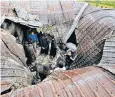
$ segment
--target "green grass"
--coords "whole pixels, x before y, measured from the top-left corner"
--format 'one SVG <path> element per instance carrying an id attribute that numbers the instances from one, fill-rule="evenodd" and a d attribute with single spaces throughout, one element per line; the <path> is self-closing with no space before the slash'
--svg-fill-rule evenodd
<path id="1" fill-rule="evenodd" d="M 115 8 L 115 0 L 110 1 L 98 0 L 76 0 L 79 1 L 84 2 L 82 1 L 87 2 L 93 6 L 101 7 L 106 8 Z"/>

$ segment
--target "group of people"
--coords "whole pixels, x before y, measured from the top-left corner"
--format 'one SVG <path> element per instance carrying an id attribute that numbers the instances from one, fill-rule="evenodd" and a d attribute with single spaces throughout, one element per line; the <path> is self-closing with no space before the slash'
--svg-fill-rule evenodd
<path id="1" fill-rule="evenodd" d="M 33 72 L 34 71 L 36 71 L 36 77 L 41 79 L 41 82 L 49 73 L 49 71 L 53 70 L 55 71 L 60 70 L 62 70 L 60 69 L 65 70 L 69 69 L 71 63 L 76 59 L 77 55 L 77 49 L 76 45 L 70 42 L 69 42 L 65 44 L 64 43 L 62 48 L 58 48 L 62 51 L 65 51 L 65 53 L 63 57 L 62 56 L 58 58 L 57 57 L 56 63 L 54 67 L 55 68 L 53 68 L 50 63 L 50 66 L 47 62 L 46 66 L 44 66 L 41 64 L 37 64 L 32 66 L 32 62 L 33 63 L 36 61 L 37 55 L 38 50 L 40 50 L 40 52 L 39 57 L 42 54 L 49 55 L 52 59 L 56 56 L 57 52 L 57 44 L 54 36 L 46 33 L 41 33 L 43 32 L 36 33 L 36 32 L 31 30 L 28 34 L 28 41 L 25 42 L 24 48 L 26 52 L 27 61 L 27 65 L 31 67 L 33 67 L 29 69 Z M 39 46 L 42 49 L 38 49 Z"/>
<path id="2" fill-rule="evenodd" d="M 33 31 L 29 33 L 28 37 L 28 41 L 30 44 L 34 44 L 33 45 L 34 50 L 36 53 L 37 43 L 39 43 L 39 39 L 37 34 Z"/>
<path id="3" fill-rule="evenodd" d="M 51 65 L 47 64 L 45 65 L 47 66 L 43 66 L 42 64 L 36 64 L 36 61 L 37 63 L 39 59 L 40 60 L 38 56 L 43 56 L 41 55 L 47 56 L 47 55 L 51 57 L 53 59 L 56 55 L 57 48 L 56 47 L 56 41 L 53 35 L 52 35 L 45 33 L 39 32 L 39 33 L 34 30 L 34 31 L 32 30 L 28 32 L 27 36 L 27 40 L 24 44 L 24 48 L 25 54 L 27 58 L 27 62 L 26 62 L 28 67 L 29 67 L 32 72 L 36 71 L 36 77 L 39 78 L 38 76 L 40 76 L 41 82 L 47 75 L 47 73 L 48 75 L 51 68 L 49 66 Z"/>
<path id="4" fill-rule="evenodd" d="M 39 34 L 40 38 L 40 42 L 41 50 L 41 54 L 51 55 L 49 56 L 54 57 L 55 57 L 57 48 L 56 47 L 56 41 L 54 37 L 54 35 L 52 35 L 45 33 L 42 34 L 42 33 Z"/>
<path id="5" fill-rule="evenodd" d="M 62 70 L 65 66 L 66 70 L 69 70 L 71 66 L 71 65 L 75 60 L 77 57 L 77 48 L 76 44 L 72 43 L 73 42 L 69 42 L 65 43 L 61 42 L 59 44 L 59 48 L 60 48 L 62 52 L 61 53 L 63 52 L 62 56 L 58 58 L 60 59 L 56 61 L 58 62 L 56 63 L 60 63 L 56 65 L 60 66 L 59 65 L 62 67 Z M 60 55 L 61 55 L 61 54 L 60 53 Z"/>
<path id="6" fill-rule="evenodd" d="M 24 42 L 24 48 L 25 54 L 27 58 L 27 61 L 26 62 L 28 66 L 32 64 L 32 61 L 33 63 L 36 59 L 37 55 L 37 46 L 39 43 L 39 38 L 37 34 L 33 31 L 32 31 L 28 33 L 27 34 L 27 41 Z"/>
<path id="7" fill-rule="evenodd" d="M 45 33 L 39 32 L 39 33 L 35 31 L 31 30 L 32 31 L 29 31 L 27 38 L 27 40 L 24 44 L 24 48 L 26 53 L 26 57 L 28 58 L 27 64 L 31 64 L 32 62 L 36 60 L 37 56 L 38 56 L 38 52 L 41 52 L 39 54 L 41 54 L 50 55 L 53 59 L 56 55 L 56 49 L 57 51 L 56 45 L 56 41 L 53 35 L 52 35 Z M 40 48 L 38 51 L 38 46 Z"/>

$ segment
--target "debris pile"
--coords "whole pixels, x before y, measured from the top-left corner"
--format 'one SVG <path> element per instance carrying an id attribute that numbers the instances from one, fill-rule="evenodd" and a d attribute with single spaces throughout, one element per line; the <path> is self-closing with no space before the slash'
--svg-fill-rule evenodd
<path id="1" fill-rule="evenodd" d="M 57 0 L 56 2 L 48 0 L 48 2 L 44 1 L 39 1 L 35 4 L 41 3 L 48 6 L 42 6 L 42 8 L 37 7 L 37 9 L 44 10 L 48 12 L 44 13 L 42 10 L 40 14 L 40 12 L 33 15 L 32 13 L 35 13 L 33 8 L 28 12 L 22 9 L 15 7 L 13 11 L 15 12 L 15 17 L 10 17 L 6 15 L 0 24 L 2 29 L 1 30 L 1 42 L 3 50 L 2 51 L 2 75 L 1 75 L 3 82 L 3 86 L 5 81 L 9 83 L 8 88 L 3 88 L 4 90 L 0 93 L 4 94 L 12 90 L 12 88 L 16 89 L 30 85 L 35 85 L 31 88 L 34 88 L 30 95 L 33 95 L 34 91 L 39 92 L 40 87 L 42 88 L 49 88 L 47 84 L 50 84 L 52 89 L 54 83 L 54 88 L 58 84 L 62 84 L 64 94 L 60 94 L 56 87 L 57 94 L 51 92 L 50 96 L 53 95 L 62 95 L 66 95 L 71 96 L 75 94 L 74 90 L 69 89 L 61 82 L 65 80 L 65 83 L 71 87 L 75 86 L 78 90 L 79 94 L 85 97 L 84 95 L 91 95 L 86 93 L 82 94 L 81 89 L 79 93 L 78 85 L 84 84 L 87 80 L 91 81 L 96 75 L 96 78 L 98 74 L 100 78 L 107 79 L 104 75 L 110 76 L 112 81 L 113 75 L 111 76 L 106 73 L 102 71 L 107 70 L 106 66 L 102 65 L 106 63 L 109 64 L 115 64 L 114 58 L 114 54 L 110 52 L 115 53 L 113 47 L 114 49 L 115 23 L 115 13 L 114 15 L 115 10 L 111 10 L 92 7 L 86 3 L 77 3 L 74 1 L 70 1 L 66 2 Z M 94 65 L 98 65 L 99 63 L 99 67 L 89 67 L 89 69 L 85 68 L 71 71 L 63 71 L 66 70 L 70 70 L 87 66 Z M 82 73 L 88 73 L 88 78 L 79 80 L 80 79 L 78 75 L 82 75 Z M 69 85 L 69 82 L 73 84 L 74 81 L 78 81 L 77 85 Z M 89 74 L 88 70 L 90 70 L 90 73 L 94 73 L 94 77 Z M 47 92 L 47 89 L 39 95 L 46 95 L 43 93 Z M 111 73 L 111 67 L 108 72 L 113 74 L 113 70 Z M 24 91 L 22 95 L 27 95 Z M 96 91 L 95 93 L 91 96 L 97 95 Z M 39 88 L 38 91 L 34 90 L 36 88 Z M 113 93 L 110 95 L 114 95 L 112 90 L 109 91 Z M 38 87 L 34 84 L 40 85 Z M 65 5 L 69 5 L 69 8 Z M 38 83 L 42 81 L 42 83 L 38 84 Z M 105 91 L 103 97 L 106 93 L 108 95 Z M 11 82 L 8 81 L 10 78 Z M 7 94 L 10 95 L 15 95 L 13 94 Z M 108 82 L 112 85 L 114 84 Z M 19 91 L 17 89 L 16 93 Z M 5 74 L 8 72 L 8 75 Z M 99 73 L 95 72 L 99 71 Z M 55 82 L 58 81 L 59 83 Z M 109 56 L 106 55 L 109 54 Z M 68 92 L 71 91 L 71 93 Z M 78 80 L 73 80 L 76 79 Z M 90 79 L 91 76 L 91 80 Z"/>

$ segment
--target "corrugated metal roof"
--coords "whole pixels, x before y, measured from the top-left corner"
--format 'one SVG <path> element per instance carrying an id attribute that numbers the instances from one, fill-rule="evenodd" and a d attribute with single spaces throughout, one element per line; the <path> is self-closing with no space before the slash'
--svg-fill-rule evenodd
<path id="1" fill-rule="evenodd" d="M 56 72 L 49 76 L 47 79 L 40 83 L 36 85 L 30 86 L 23 89 L 16 90 L 16 91 L 3 96 L 4 97 L 10 96 L 10 97 L 14 96 L 12 97 L 115 97 L 115 82 L 114 75 L 110 73 L 112 72 L 107 72 L 105 69 L 96 67 L 87 67 L 85 68 L 73 70 L 68 71 Z M 113 66 L 112 66 L 114 71 L 115 71 L 115 67 Z"/>
<path id="2" fill-rule="evenodd" d="M 104 39 L 108 38 L 105 36 L 111 35 L 109 36 L 115 35 L 115 33 L 110 33 L 113 32 L 115 29 L 115 21 L 114 23 L 115 18 L 114 14 L 111 14 L 115 11 L 109 10 L 105 10 L 99 9 L 92 7 L 91 9 L 90 5 L 85 11 L 83 14 L 83 18 L 81 18 L 76 34 L 77 39 L 79 44 L 78 45 L 78 56 L 76 62 L 76 67 L 82 67 L 91 65 L 96 64 L 98 64 L 100 61 L 102 57 L 103 51 L 103 49 L 105 41 Z M 115 58 L 113 58 L 111 62 L 112 63 Z M 109 41 L 110 45 L 112 42 L 110 43 Z M 112 54 L 110 55 L 111 57 L 112 55 Z M 106 63 L 109 64 L 111 63 Z M 110 53 L 111 53 L 110 51 L 109 55 Z"/>
<path id="3" fill-rule="evenodd" d="M 81 69 L 71 70 L 73 71 L 58 72 L 54 73 L 50 76 L 43 82 L 37 85 L 31 86 L 25 88 L 10 92 L 9 94 L 4 95 L 4 97 L 10 96 L 21 97 L 25 96 L 26 97 L 37 97 L 35 96 L 42 97 L 59 97 L 57 96 L 64 97 L 115 97 L 115 78 L 113 74 L 115 74 L 115 65 L 110 65 L 106 64 L 108 65 L 101 65 L 101 68 L 97 67 L 89 67 Z M 78 29 L 80 31 L 77 33 L 77 37 L 79 44 L 79 49 L 78 51 L 80 54 L 78 61 L 79 67 L 90 65 L 95 62 L 95 61 L 100 59 L 101 53 L 99 54 L 103 48 L 103 43 L 101 40 L 110 32 L 115 30 L 115 24 L 114 22 L 115 18 L 114 14 L 110 14 L 109 11 L 107 11 L 95 8 L 89 6 L 80 21 Z M 57 10 L 52 10 L 52 9 L 56 9 L 53 3 L 51 7 L 51 14 L 45 15 L 47 14 L 44 10 L 44 15 L 42 12 L 42 8 L 43 10 L 45 9 L 40 7 L 41 11 L 37 14 L 41 13 L 40 15 L 40 19 L 44 21 L 50 21 L 49 24 L 51 21 L 51 24 L 55 24 L 54 22 L 59 22 L 59 27 L 57 24 L 55 28 L 63 28 L 58 32 L 67 32 L 65 31 L 69 29 L 69 26 L 66 27 L 66 30 L 63 31 L 64 27 L 63 26 L 63 22 L 64 20 L 69 22 L 70 24 L 73 19 L 76 13 L 78 12 L 79 8 L 78 6 L 75 6 L 75 10 L 74 12 L 71 6 L 74 3 L 70 3 L 71 1 L 70 2 L 66 4 L 61 2 L 61 3 L 56 2 L 58 3 L 58 5 L 62 4 L 62 7 L 66 9 L 68 8 L 70 10 L 62 12 L 63 11 L 60 5 L 59 7 L 61 10 L 61 12 L 59 11 L 57 6 Z M 60 16 L 58 13 L 54 15 L 55 11 L 60 12 Z M 38 6 L 36 2 L 34 3 Z M 43 3 L 38 3 L 39 5 Z M 47 6 L 42 6 L 45 7 Z M 48 18 L 46 17 L 49 16 Z"/>
<path id="4" fill-rule="evenodd" d="M 106 40 L 104 47 L 103 52 L 102 58 L 100 63 L 103 64 L 115 64 L 115 36 L 112 36 L 107 39 Z"/>
<path id="5" fill-rule="evenodd" d="M 6 19 L 12 21 L 16 23 L 21 23 L 19 24 L 25 25 L 32 28 L 35 28 L 43 26 L 43 24 L 39 21 L 26 21 L 20 18 L 16 17 L 5 17 L 4 20 Z"/>
<path id="6" fill-rule="evenodd" d="M 114 71 L 115 66 L 115 36 L 110 36 L 112 35 L 106 37 L 109 37 L 106 39 L 104 47 L 103 52 L 102 58 L 99 64 L 97 65 L 100 67 L 104 68 L 110 72 L 114 74 L 115 74 L 115 69 Z M 114 33 L 113 31 L 112 33 Z M 113 63 L 114 65 L 112 65 Z M 108 66 L 108 64 L 109 64 L 109 65 Z"/>
<path id="7" fill-rule="evenodd" d="M 25 87 L 29 85 L 31 85 L 32 77 L 33 77 L 30 71 L 25 67 L 14 60 L 10 58 L 1 56 L 1 62 L 0 66 L 1 65 L 0 69 L 1 71 L 1 76 L 0 74 L 1 82 L 0 80 L 1 85 L 1 89 L 0 93 L 7 93 L 4 91 L 9 91 L 9 89 L 13 88 L 17 88 L 15 89 Z"/>
<path id="8" fill-rule="evenodd" d="M 2 89 L 1 87 L 1 92 L 2 92 L 9 89 L 11 86 L 12 88 L 12 82 L 8 80 L 6 81 L 1 81 L 1 85 Z"/>
<path id="9" fill-rule="evenodd" d="M 89 5 L 84 12 L 80 20 L 78 28 L 76 31 L 76 36 L 78 43 L 78 55 L 76 63 L 77 65 L 74 67 L 82 67 L 90 65 L 97 64 L 100 62 L 102 55 L 104 44 L 103 40 L 105 36 L 109 34 L 110 32 L 115 30 L 115 14 L 114 16 L 115 10 L 109 10 L 93 7 Z M 40 20 L 43 24 L 46 24 L 53 25 L 49 31 L 49 32 L 54 34 L 55 38 L 62 37 L 68 32 L 73 21 L 76 16 L 81 8 L 83 4 L 76 2 L 74 1 L 76 0 L 62 1 L 58 0 L 54 1 L 50 0 L 44 1 L 46 0 L 40 1 L 32 0 L 27 2 L 21 1 L 16 4 L 16 5 L 20 5 L 18 6 L 23 7 L 28 9 L 30 13 L 35 14 L 39 16 Z M 3 10 L 5 6 L 3 6 L 5 4 L 2 4 L 2 11 Z M 7 5 L 5 5 L 8 7 L 11 7 Z M 14 4 L 15 5 L 14 1 L 12 4 Z M 25 6 L 23 6 L 24 5 L 25 3 Z M 115 33 L 113 33 L 114 34 L 115 36 Z M 29 7 L 26 7 L 27 6 Z"/>
<path id="10" fill-rule="evenodd" d="M 105 69 L 114 74 L 115 74 L 115 70 L 114 67 L 115 69 L 115 64 L 109 64 L 109 67 L 108 64 L 99 64 L 98 67 L 101 67 Z"/>

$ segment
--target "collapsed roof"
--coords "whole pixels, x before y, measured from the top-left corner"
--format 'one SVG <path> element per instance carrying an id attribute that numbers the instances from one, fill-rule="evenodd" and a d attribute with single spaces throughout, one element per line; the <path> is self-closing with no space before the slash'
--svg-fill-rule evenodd
<path id="1" fill-rule="evenodd" d="M 83 13 L 78 24 L 78 29 L 75 30 L 75 36 L 78 43 L 78 55 L 75 66 L 73 66 L 73 68 L 86 66 L 90 65 L 97 64 L 99 63 L 102 57 L 103 49 L 105 40 L 107 35 L 112 36 L 110 35 L 115 35 L 115 10 L 113 9 L 104 9 L 93 7 L 89 5 L 88 6 Z M 61 38 L 66 35 L 72 25 L 72 23 L 79 12 L 84 3 L 79 3 L 74 1 L 67 1 L 67 2 L 56 0 L 58 1 L 52 1 L 48 0 L 47 2 L 45 1 L 35 1 L 23 2 L 23 4 L 20 2 L 18 2 L 18 6 L 22 7 L 21 6 L 26 3 L 27 4 L 26 6 L 31 14 L 38 15 L 39 17 L 40 22 L 41 22 L 44 24 L 52 25 L 52 26 L 49 32 L 54 34 L 57 40 L 59 36 Z M 2 8 L 3 9 L 4 9 L 3 5 Z M 74 37 L 69 36 L 72 38 Z"/>
<path id="2" fill-rule="evenodd" d="M 56 72 L 51 75 L 45 80 L 37 85 L 31 86 L 14 91 L 11 92 L 13 93 L 9 93 L 2 96 L 5 97 L 9 96 L 18 97 L 27 97 L 31 95 L 31 97 L 37 97 L 35 96 L 42 97 L 77 97 L 110 97 L 114 97 L 115 95 L 115 86 L 114 81 L 115 83 L 114 75 L 115 73 L 111 74 L 113 73 L 109 71 L 105 71 L 107 70 L 103 68 L 93 67 L 87 67 L 85 68 L 79 69 L 67 71 L 61 72 Z M 113 65 L 109 65 L 109 63 L 106 67 L 113 69 L 114 72 L 115 70 L 115 66 Z"/>
<path id="3" fill-rule="evenodd" d="M 114 76 L 115 60 L 114 62 L 115 57 L 111 55 L 115 54 L 114 48 L 114 44 L 115 28 L 115 10 L 110 10 L 92 7 L 93 6 L 88 5 L 88 7 L 87 7 L 82 15 L 78 24 L 78 29 L 75 30 L 76 38 L 79 44 L 78 45 L 78 56 L 76 62 L 76 64 L 73 64 L 72 68 L 81 67 L 92 65 L 96 65 L 99 63 L 101 64 L 98 64 L 103 66 L 95 67 L 90 67 L 68 71 L 63 72 L 52 75 L 46 81 L 34 86 L 32 86 L 19 90 L 17 90 L 12 93 L 10 93 L 3 96 L 6 96 L 8 95 L 13 96 L 17 96 L 21 94 L 24 96 L 30 95 L 34 96 L 39 95 L 43 97 L 44 96 L 50 96 L 48 97 L 55 96 L 76 96 L 77 95 L 86 97 L 89 96 L 93 97 L 97 96 L 102 97 L 102 96 L 113 97 L 115 96 L 115 83 Z M 38 1 L 33 2 L 33 5 L 31 9 L 31 13 L 39 15 L 39 19 L 45 24 L 53 25 L 53 29 L 51 31 L 56 37 L 60 37 L 66 34 L 70 28 L 71 25 L 75 17 L 83 4 L 81 2 L 80 4 L 75 2 L 76 1 L 70 1 L 66 2 L 57 0 L 53 2 L 49 0 L 47 1 Z M 108 51 L 110 56 L 107 59 L 108 53 Z M 26 2 L 26 7 L 29 3 Z M 30 3 L 32 3 L 31 0 Z M 111 43 L 112 40 L 112 45 Z"/>
<path id="4" fill-rule="evenodd" d="M 9 20 L 16 23 L 20 23 L 19 24 L 27 26 L 31 28 L 38 28 L 43 26 L 43 24 L 41 22 L 37 21 L 27 21 L 17 17 L 4 17 L 4 20 L 1 21 Z"/>

